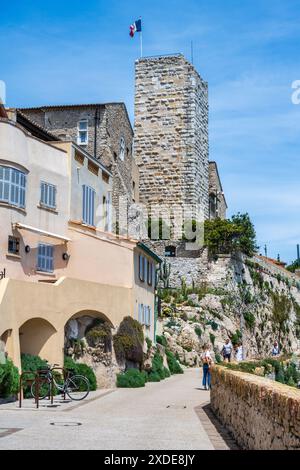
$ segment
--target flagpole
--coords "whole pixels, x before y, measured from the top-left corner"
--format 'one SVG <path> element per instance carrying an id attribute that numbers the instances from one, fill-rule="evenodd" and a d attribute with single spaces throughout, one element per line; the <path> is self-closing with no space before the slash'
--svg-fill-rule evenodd
<path id="1" fill-rule="evenodd" d="M 140 31 L 140 55 L 141 59 L 143 55 L 143 48 L 142 35 L 142 31 Z"/>

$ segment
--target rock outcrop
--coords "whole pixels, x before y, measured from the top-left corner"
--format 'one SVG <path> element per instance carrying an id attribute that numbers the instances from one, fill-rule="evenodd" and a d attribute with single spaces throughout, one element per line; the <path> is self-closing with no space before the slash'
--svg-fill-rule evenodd
<path id="1" fill-rule="evenodd" d="M 235 343 L 242 340 L 245 357 L 250 358 L 265 356 L 270 354 L 274 340 L 280 341 L 282 353 L 300 352 L 300 279 L 286 271 L 258 257 L 252 259 L 223 257 L 221 260 L 210 264 L 209 275 L 210 282 L 205 285 L 183 290 L 172 290 L 163 293 L 162 310 L 162 316 L 159 320 L 158 334 L 164 334 L 168 342 L 170 350 L 178 357 L 183 364 L 190 366 L 198 364 L 201 350 L 204 344 L 210 344 L 216 360 L 220 360 L 220 352 L 226 339 L 229 338 Z"/>

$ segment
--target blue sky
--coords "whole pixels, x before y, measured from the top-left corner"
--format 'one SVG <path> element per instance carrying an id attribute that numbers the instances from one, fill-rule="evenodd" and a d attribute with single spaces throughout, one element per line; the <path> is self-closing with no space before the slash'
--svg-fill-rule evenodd
<path id="1" fill-rule="evenodd" d="M 290 0 L 221 0 L 167 0 L 112 1 L 92 0 L 84 2 L 78 0 L 50 1 L 17 0 L 10 2 L 0 0 L 1 10 L 0 39 L 0 78 L 7 84 L 7 105 L 14 106 L 114 101 L 124 101 L 133 119 L 134 61 L 140 52 L 138 38 L 131 39 L 128 34 L 130 22 L 142 16 L 144 55 L 182 52 L 190 60 L 190 42 L 194 43 L 194 63 L 200 74 L 209 84 L 210 114 L 210 159 L 218 162 L 230 213 L 248 211 L 255 224 L 260 245 L 268 244 L 268 255 L 276 257 L 279 252 L 283 260 L 290 261 L 296 257 L 296 243 L 300 243 L 300 202 L 299 187 L 300 165 L 300 105 L 291 104 L 292 82 L 300 78 L 299 58 L 300 40 L 300 1 Z"/>

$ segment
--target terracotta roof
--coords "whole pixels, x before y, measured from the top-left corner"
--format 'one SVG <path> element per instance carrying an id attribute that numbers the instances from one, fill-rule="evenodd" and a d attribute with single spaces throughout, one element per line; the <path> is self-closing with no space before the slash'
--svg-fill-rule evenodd
<path id="1" fill-rule="evenodd" d="M 279 267 L 285 268 L 285 267 L 287 263 L 274 259 L 261 255 L 256 255 L 260 258 L 266 261 Z"/>

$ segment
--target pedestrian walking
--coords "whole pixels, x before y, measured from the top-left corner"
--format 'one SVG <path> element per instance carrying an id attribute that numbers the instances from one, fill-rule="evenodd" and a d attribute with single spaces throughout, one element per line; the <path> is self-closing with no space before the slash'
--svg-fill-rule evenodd
<path id="1" fill-rule="evenodd" d="M 279 345 L 277 341 L 275 341 L 273 345 L 272 351 L 271 354 L 273 356 L 279 356 L 280 354 L 280 350 Z"/>
<path id="2" fill-rule="evenodd" d="M 242 343 L 238 343 L 235 353 L 235 357 L 236 361 L 240 362 L 241 361 L 243 360 L 243 348 Z"/>
<path id="3" fill-rule="evenodd" d="M 203 352 L 201 355 L 201 359 L 203 366 L 203 376 L 202 385 L 204 390 L 209 390 L 211 387 L 211 368 L 213 363 L 209 347 L 208 345 L 204 345 L 203 348 Z"/>
<path id="4" fill-rule="evenodd" d="M 233 348 L 232 344 L 229 339 L 226 339 L 225 343 L 223 346 L 221 353 L 225 362 L 231 362 L 231 356 Z"/>

